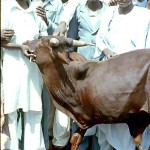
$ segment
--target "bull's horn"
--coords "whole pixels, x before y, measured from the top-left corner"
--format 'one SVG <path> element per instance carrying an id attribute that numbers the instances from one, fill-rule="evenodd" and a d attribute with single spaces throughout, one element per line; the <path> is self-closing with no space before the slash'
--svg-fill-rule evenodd
<path id="1" fill-rule="evenodd" d="M 83 41 L 73 40 L 72 47 L 76 47 L 89 46 L 95 46 L 95 44 L 93 43 L 88 43 Z"/>
<path id="2" fill-rule="evenodd" d="M 57 47 L 59 44 L 59 40 L 56 38 L 51 38 L 50 41 L 50 46 L 55 47 Z"/>

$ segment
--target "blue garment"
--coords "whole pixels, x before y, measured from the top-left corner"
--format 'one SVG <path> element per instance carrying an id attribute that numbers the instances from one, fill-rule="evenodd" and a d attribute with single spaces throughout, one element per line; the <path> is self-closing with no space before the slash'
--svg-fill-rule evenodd
<path id="1" fill-rule="evenodd" d="M 105 11 L 106 5 L 103 5 L 102 9 L 99 12 L 97 21 L 94 27 L 93 26 L 91 22 L 87 7 L 85 6 L 87 5 L 79 5 L 76 10 L 75 14 L 71 21 L 69 25 L 68 36 L 69 37 L 74 39 L 78 39 L 82 41 L 93 43 L 95 43 L 95 38 L 100 26 L 100 18 L 103 12 Z M 79 145 L 78 150 L 87 150 L 91 143 L 92 150 L 99 150 L 100 148 L 99 146 L 97 137 L 94 135 L 92 136 L 85 136 L 83 139 L 82 143 Z M 85 58 L 89 60 L 93 59 L 93 56 L 95 52 L 95 46 L 86 46 L 84 47 L 79 47 L 77 50 L 77 52 L 84 56 Z M 76 123 L 74 122 L 72 125 L 72 131 L 74 132 L 77 128 L 78 127 Z M 91 142 L 92 140 L 92 144 Z"/>
<path id="2" fill-rule="evenodd" d="M 89 148 L 90 145 L 92 148 L 92 150 L 99 150 L 100 148 L 99 143 L 98 145 L 98 140 L 96 136 L 97 135 L 94 135 L 90 136 L 84 136 L 82 143 L 79 145 L 78 150 L 88 150 Z M 78 126 L 76 122 L 73 122 L 72 125 L 72 134 L 77 130 Z"/>
<path id="3" fill-rule="evenodd" d="M 63 10 L 63 5 L 61 1 L 62 0 L 45 0 L 43 4 L 43 8 L 44 7 L 46 12 L 46 16 L 48 20 L 49 24 L 48 26 L 48 30 L 47 30 L 49 35 L 52 35 L 55 30 L 57 27 L 59 23 L 59 19 L 61 14 Z"/>
<path id="4" fill-rule="evenodd" d="M 93 27 L 91 23 L 90 17 L 89 16 L 88 11 L 85 5 L 79 5 L 76 10 L 75 14 L 69 25 L 68 36 L 74 39 L 79 39 L 79 40 L 88 42 L 95 43 L 95 37 L 99 29 L 100 25 L 100 18 L 103 13 L 105 10 L 106 6 L 104 4 L 103 6 L 99 14 L 98 13 L 99 19 L 97 21 L 96 25 Z M 85 58 L 89 60 L 93 59 L 93 57 L 95 50 L 95 46 L 86 46 L 84 47 L 79 47 L 77 51 L 78 53 L 82 54 Z"/>
<path id="5" fill-rule="evenodd" d="M 50 109 L 50 105 L 51 103 L 49 94 L 46 88 L 45 83 L 43 86 L 42 98 L 42 102 L 43 106 L 42 105 L 43 110 L 42 123 L 42 127 L 44 139 L 44 141 L 46 149 L 49 149 L 49 125 L 51 120 L 49 120 Z"/>
<path id="6" fill-rule="evenodd" d="M 59 21 L 60 14 L 62 13 L 63 9 L 63 5 L 61 1 L 62 0 L 45 0 L 42 7 L 44 7 L 46 14 L 47 19 L 49 24 L 48 23 L 48 27 L 47 31 L 49 35 L 52 35 L 56 28 L 57 28 Z M 49 127 L 51 123 L 52 122 L 49 122 L 54 120 L 49 120 L 49 114 L 52 113 L 50 109 L 51 104 L 52 102 L 50 98 L 49 94 L 44 84 L 42 96 L 43 106 L 43 112 L 42 123 L 44 139 L 45 145 L 48 150 L 49 148 L 49 133 L 50 135 L 49 131 Z"/>
<path id="7" fill-rule="evenodd" d="M 134 5 L 136 6 L 142 7 L 146 8 L 147 4 L 147 0 L 142 1 L 144 2 L 136 2 L 138 3 Z"/>

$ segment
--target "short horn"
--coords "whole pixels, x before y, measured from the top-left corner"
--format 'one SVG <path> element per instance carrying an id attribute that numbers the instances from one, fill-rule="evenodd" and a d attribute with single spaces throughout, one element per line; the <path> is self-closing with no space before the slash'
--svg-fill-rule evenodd
<path id="1" fill-rule="evenodd" d="M 59 40 L 56 38 L 51 38 L 50 41 L 50 46 L 55 47 L 57 47 L 59 44 Z"/>
<path id="2" fill-rule="evenodd" d="M 95 46 L 95 44 L 93 43 L 84 42 L 84 41 L 73 40 L 72 45 L 72 47 L 76 47 L 89 46 Z"/>

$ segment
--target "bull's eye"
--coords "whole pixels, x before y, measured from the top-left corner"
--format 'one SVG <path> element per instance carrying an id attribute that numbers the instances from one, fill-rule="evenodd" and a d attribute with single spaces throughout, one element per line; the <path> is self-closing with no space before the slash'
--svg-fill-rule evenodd
<path id="1" fill-rule="evenodd" d="M 49 47 L 49 52 L 52 53 L 52 49 L 50 48 Z"/>
<path id="2" fill-rule="evenodd" d="M 49 40 L 47 38 L 46 42 L 48 46 L 49 43 Z"/>

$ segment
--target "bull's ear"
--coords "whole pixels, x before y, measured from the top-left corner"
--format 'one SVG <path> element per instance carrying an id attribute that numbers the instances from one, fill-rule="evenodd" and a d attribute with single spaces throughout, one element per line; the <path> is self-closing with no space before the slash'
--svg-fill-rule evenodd
<path id="1" fill-rule="evenodd" d="M 80 54 L 76 52 L 73 52 L 69 51 L 69 57 L 71 61 L 86 61 L 86 58 Z"/>
<path id="2" fill-rule="evenodd" d="M 67 62 L 67 60 L 64 55 L 64 54 L 58 51 L 58 52 L 57 56 L 59 60 L 57 61 L 59 61 L 63 64 L 69 64 L 69 62 Z"/>

